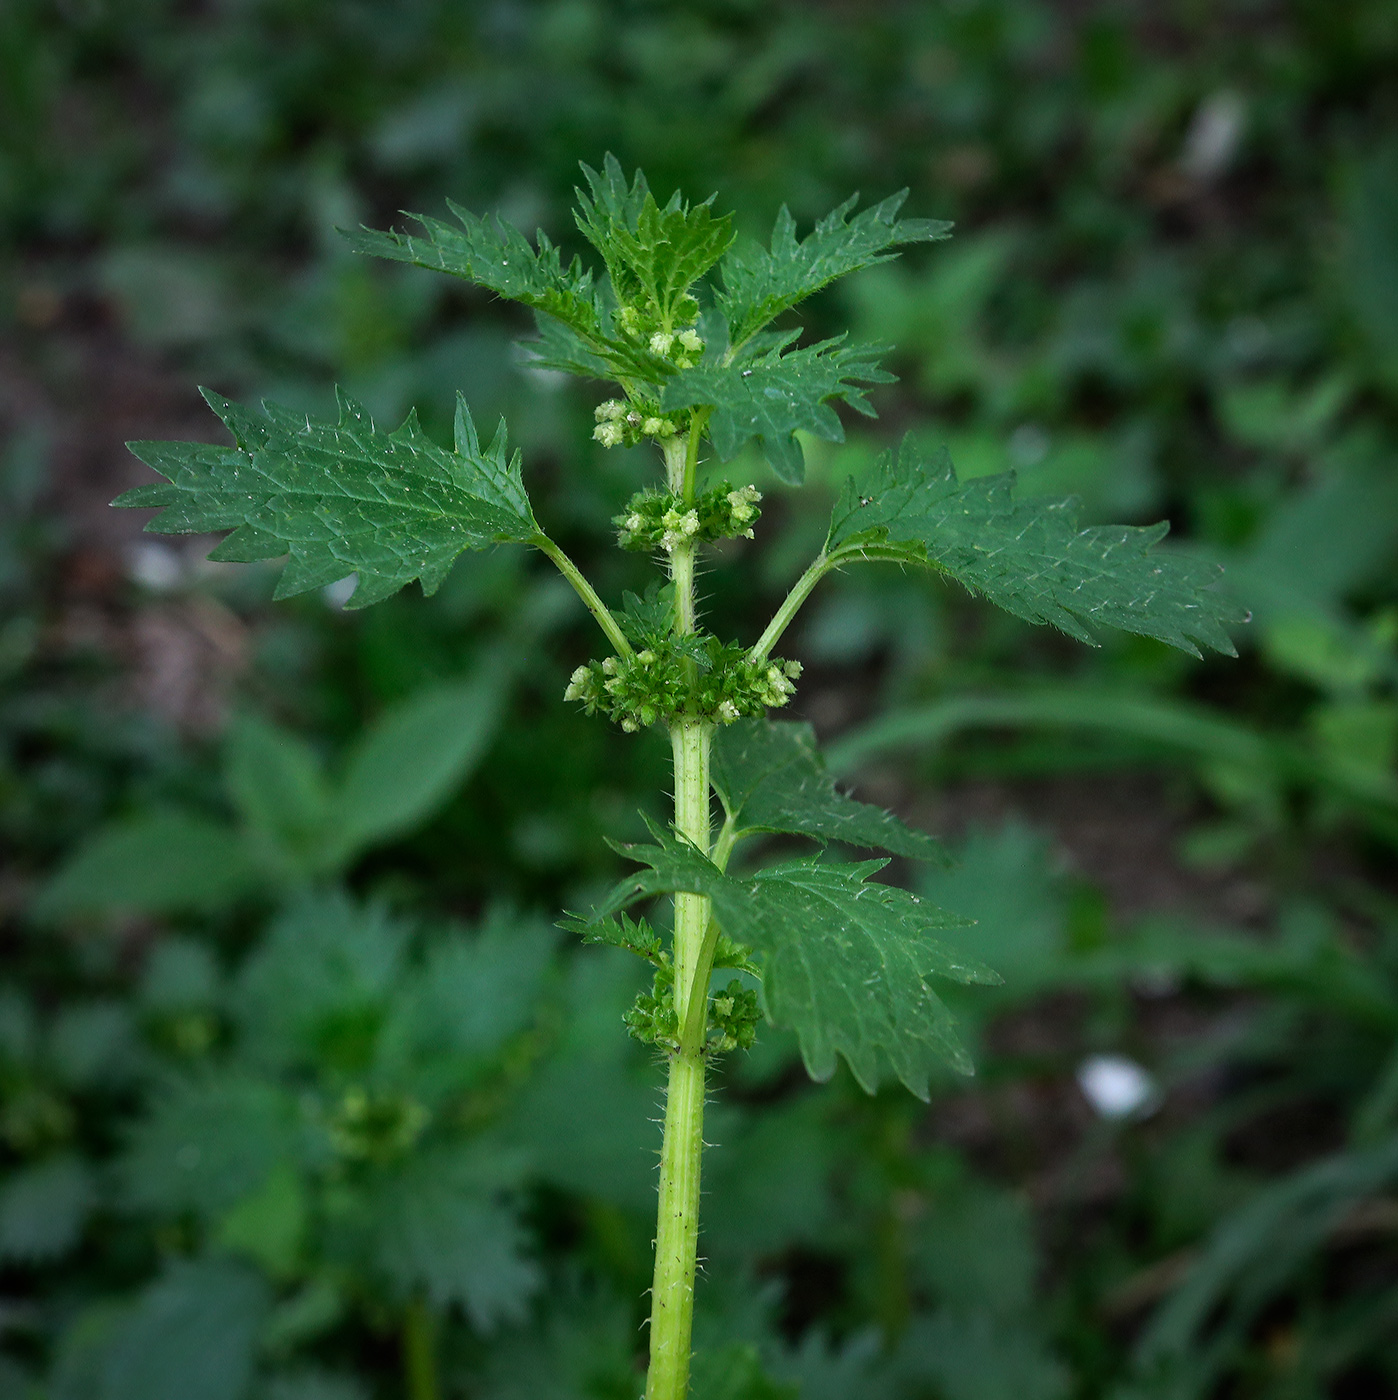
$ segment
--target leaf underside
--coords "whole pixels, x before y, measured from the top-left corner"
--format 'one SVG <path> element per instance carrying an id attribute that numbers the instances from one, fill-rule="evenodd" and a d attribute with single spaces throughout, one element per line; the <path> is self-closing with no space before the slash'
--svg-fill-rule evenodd
<path id="1" fill-rule="evenodd" d="M 818 750 L 810 724 L 746 718 L 718 730 L 713 739 L 712 782 L 738 835 L 757 832 L 804 835 L 823 842 L 833 840 L 856 846 L 881 849 L 910 858 L 948 863 L 943 845 L 930 835 L 907 826 L 893 814 L 840 793 Z"/>
<path id="2" fill-rule="evenodd" d="M 931 1072 L 942 1063 L 969 1074 L 972 1063 L 955 1034 L 952 1016 L 926 981 L 932 975 L 960 982 L 997 982 L 996 974 L 955 954 L 931 935 L 933 930 L 964 926 L 966 921 L 922 902 L 907 891 L 869 881 L 886 861 L 840 864 L 811 860 L 791 861 L 742 880 L 721 873 L 705 856 L 673 835 L 655 830 L 657 844 L 617 848 L 649 869 L 620 882 L 595 916 L 604 919 L 639 898 L 682 890 L 707 896 L 723 932 L 762 957 L 764 995 L 770 1020 L 795 1030 L 808 1071 L 819 1082 L 833 1075 L 837 1055 L 843 1055 L 861 1086 L 873 1093 L 886 1066 L 913 1092 L 926 1100 Z"/>
<path id="3" fill-rule="evenodd" d="M 443 449 L 422 432 L 413 413 L 396 432 L 381 432 L 363 407 L 341 396 L 339 421 L 330 424 L 268 404 L 262 417 L 205 390 L 206 400 L 235 436 L 234 447 L 178 442 L 135 442 L 129 450 L 167 479 L 118 496 L 114 505 L 163 508 L 145 528 L 160 533 L 232 532 L 210 556 L 214 560 L 245 562 L 291 555 L 276 592 L 278 599 L 327 585 L 354 573 L 359 581 L 348 606 L 362 607 L 388 597 L 416 578 L 432 594 L 461 552 L 507 541 L 527 541 L 539 532 L 521 478 L 519 455 L 507 459 L 503 422 L 490 446 L 482 448 L 466 405 L 458 398 L 455 449 Z"/>
<path id="4" fill-rule="evenodd" d="M 1076 501 L 1016 501 L 1012 473 L 960 482 L 945 448 L 926 461 L 908 436 L 897 453 L 884 453 L 863 483 L 849 480 L 833 512 L 826 553 L 931 565 L 1015 615 L 1035 624 L 1051 624 L 1090 646 L 1098 644 L 1091 628 L 1112 627 L 1157 639 L 1197 657 L 1201 644 L 1228 655 L 1237 655 L 1224 624 L 1242 620 L 1228 597 L 1215 589 L 1221 569 L 1181 555 L 1151 552 L 1168 531 L 1167 522 L 1147 527 L 1109 526 L 1078 528 Z"/>

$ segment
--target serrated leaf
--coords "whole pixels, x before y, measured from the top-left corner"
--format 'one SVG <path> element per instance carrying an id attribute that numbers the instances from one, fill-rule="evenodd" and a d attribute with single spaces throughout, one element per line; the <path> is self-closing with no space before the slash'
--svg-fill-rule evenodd
<path id="1" fill-rule="evenodd" d="M 558 927 L 568 932 L 577 933 L 585 944 L 612 946 L 626 950 L 647 961 L 659 966 L 664 956 L 660 937 L 646 919 L 633 920 L 624 912 L 612 917 L 593 919 L 567 913 L 558 922 Z"/>
<path id="2" fill-rule="evenodd" d="M 497 217 L 480 218 L 448 200 L 448 205 L 460 228 L 426 215 L 407 214 L 425 229 L 426 237 L 365 228 L 340 231 L 355 251 L 447 273 L 485 287 L 502 297 L 542 311 L 589 336 L 598 330 L 599 315 L 591 274 L 576 257 L 565 266 L 560 252 L 541 230 L 537 233 L 537 251 L 520 232 Z"/>
<path id="3" fill-rule="evenodd" d="M 753 358 L 742 358 L 727 364 L 703 364 L 681 371 L 666 383 L 660 399 L 665 411 L 704 406 L 713 408 L 707 429 L 721 460 L 728 461 L 750 440 L 755 438 L 780 479 L 797 486 L 804 481 L 805 467 L 802 450 L 794 435 L 800 429 L 830 442 L 844 441 L 844 428 L 829 401 L 837 398 L 867 417 L 877 416 L 858 385 L 894 382 L 894 376 L 876 366 L 882 347 L 844 347 L 841 336 L 797 351 L 778 345 Z"/>
<path id="4" fill-rule="evenodd" d="M 553 370 L 585 378 L 608 380 L 614 377 L 613 367 L 607 358 L 588 340 L 566 325 L 544 314 L 536 314 L 537 337 L 520 343 L 525 354 L 524 367 L 532 369 Z"/>
<path id="5" fill-rule="evenodd" d="M 62 1257 L 77 1244 L 98 1196 L 90 1168 L 77 1156 L 64 1155 L 23 1168 L 9 1176 L 0 1187 L 0 1262 L 26 1264 L 42 1263 Z"/>
<path id="6" fill-rule="evenodd" d="M 878 848 L 915 859 L 948 863 L 945 849 L 933 836 L 910 828 L 891 813 L 839 793 L 817 747 L 813 729 L 809 724 L 748 718 L 718 729 L 713 740 L 712 783 L 739 836 L 755 832 L 807 835 L 821 841 L 835 840 L 856 846 Z"/>
<path id="7" fill-rule="evenodd" d="M 785 204 L 778 214 L 769 249 L 754 243 L 734 247 L 723 260 L 721 270 L 724 287 L 715 300 L 727 319 L 732 345 L 739 347 L 773 318 L 839 278 L 897 255 L 889 250 L 901 245 L 948 238 L 952 224 L 926 219 L 899 220 L 896 216 L 907 195 L 906 189 L 848 220 L 847 216 L 859 198 L 853 196 L 819 222 L 805 239 L 797 240 L 795 222 Z"/>
<path id="8" fill-rule="evenodd" d="M 701 853 L 671 834 L 655 831 L 657 845 L 618 847 L 650 870 L 620 882 L 597 913 L 605 918 L 642 896 L 685 891 L 707 896 L 725 933 L 763 956 L 763 991 L 772 1023 L 795 1030 L 808 1071 L 819 1082 L 833 1075 L 837 1053 L 845 1057 L 860 1084 L 869 1092 L 876 1090 L 886 1064 L 913 1093 L 926 1099 L 930 1071 L 941 1062 L 968 1074 L 972 1067 L 954 1032 L 951 1015 L 926 981 L 932 975 L 960 982 L 998 983 L 997 974 L 952 952 L 932 936 L 932 930 L 964 926 L 964 921 L 900 889 L 869 881 L 887 861 L 840 864 L 808 860 L 787 862 L 741 880 L 722 873 Z"/>
<path id="9" fill-rule="evenodd" d="M 134 1310 L 118 1329 L 104 1357 L 97 1400 L 243 1400 L 252 1379 L 258 1330 L 271 1304 L 266 1284 L 252 1270 L 225 1260 L 172 1263 L 162 1277 L 144 1291 Z"/>
<path id="10" fill-rule="evenodd" d="M 663 209 L 657 203 L 639 169 L 629 186 L 617 160 L 609 154 L 600 173 L 583 164 L 591 196 L 578 189 L 577 226 L 604 258 L 613 290 L 621 304 L 637 306 L 669 328 L 686 318 L 679 316 L 681 302 L 691 286 L 720 259 L 733 240 L 731 214 L 714 218 L 710 201 L 688 206 L 677 192 Z"/>
<path id="11" fill-rule="evenodd" d="M 131 819 L 101 829 L 61 865 L 32 906 L 35 917 L 47 921 L 123 912 L 162 913 L 215 910 L 258 888 L 264 878 L 240 837 L 229 826 L 190 815 L 161 814 Z"/>
<path id="12" fill-rule="evenodd" d="M 509 1182 L 511 1164 L 497 1153 L 474 1152 L 421 1155 L 383 1192 L 373 1212 L 378 1262 L 405 1298 L 423 1292 L 435 1306 L 463 1305 L 477 1328 L 488 1330 L 505 1320 L 519 1318 L 540 1281 L 539 1269 L 524 1253 L 526 1237 L 512 1210 L 498 1198 L 501 1187 Z"/>
<path id="13" fill-rule="evenodd" d="M 528 306 L 548 319 L 541 322 L 541 366 L 602 378 L 636 377 L 655 384 L 671 371 L 666 361 L 614 332 L 611 300 L 593 285 L 593 275 L 576 257 L 566 265 L 558 249 L 541 229 L 536 235 L 537 249 L 517 230 L 497 217 L 480 218 L 448 200 L 448 206 L 461 227 L 424 215 L 408 214 L 422 226 L 425 236 L 363 228 L 356 231 L 340 230 L 355 251 L 454 275 Z"/>
<path id="14" fill-rule="evenodd" d="M 1216 567 L 1180 555 L 1149 552 L 1167 534 L 1167 523 L 1146 527 L 1105 526 L 1078 528 L 1075 502 L 1015 500 L 1013 473 L 960 482 L 945 448 L 926 461 L 908 436 L 897 454 L 884 453 L 863 483 L 848 482 L 832 514 L 826 552 L 932 565 L 1011 613 L 1033 623 L 1053 625 L 1089 645 L 1098 644 L 1089 628 L 1105 626 L 1150 636 L 1198 657 L 1200 643 L 1231 656 L 1237 654 L 1223 624 L 1240 620 L 1228 596 L 1213 589 L 1222 572 Z"/>
<path id="15" fill-rule="evenodd" d="M 659 581 L 651 581 L 642 597 L 630 591 L 623 592 L 623 605 L 617 621 L 627 637 L 639 647 L 655 647 L 672 636 L 674 629 L 674 583 L 661 585 Z"/>
<path id="16" fill-rule="evenodd" d="M 363 407 L 341 396 L 339 421 L 331 424 L 264 403 L 265 416 L 254 414 L 206 390 L 203 395 L 235 436 L 234 448 L 182 442 L 136 442 L 128 448 L 167 479 L 120 495 L 114 505 L 164 508 L 145 528 L 160 533 L 233 531 L 209 557 L 229 561 L 253 561 L 291 554 L 275 595 L 283 598 L 358 574 L 357 587 L 347 606 L 362 607 L 386 598 L 416 578 L 431 595 L 461 552 L 497 543 L 529 541 L 538 531 L 520 475 L 519 454 L 507 459 L 504 424 L 484 450 L 464 401 L 458 399 L 455 448 L 443 449 L 421 432 L 414 412 L 394 433 L 381 432 Z"/>

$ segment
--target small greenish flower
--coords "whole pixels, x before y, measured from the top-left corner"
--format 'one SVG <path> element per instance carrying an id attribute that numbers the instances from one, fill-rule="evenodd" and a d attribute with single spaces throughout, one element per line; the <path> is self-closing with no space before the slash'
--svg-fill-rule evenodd
<path id="1" fill-rule="evenodd" d="M 580 665 L 572 674 L 564 695 L 565 701 L 583 700 L 587 699 L 594 689 L 593 680 L 593 674 L 591 668 L 585 665 Z"/>

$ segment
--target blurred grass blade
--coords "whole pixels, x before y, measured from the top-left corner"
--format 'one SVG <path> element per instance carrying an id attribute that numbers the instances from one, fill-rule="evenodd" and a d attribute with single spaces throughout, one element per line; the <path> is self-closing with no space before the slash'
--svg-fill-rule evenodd
<path id="1" fill-rule="evenodd" d="M 1339 1154 L 1313 1163 L 1259 1192 L 1243 1207 L 1222 1221 L 1181 1286 L 1156 1313 L 1136 1349 L 1136 1368 L 1147 1375 L 1189 1376 L 1188 1393 L 1207 1393 L 1211 1379 L 1246 1340 L 1248 1328 L 1270 1299 L 1292 1279 L 1358 1202 L 1398 1180 L 1398 1135 L 1366 1150 Z"/>
<path id="2" fill-rule="evenodd" d="M 1065 687 L 1025 693 L 960 696 L 914 709 L 897 711 L 866 724 L 827 746 L 828 760 L 835 771 L 849 772 L 875 753 L 912 744 L 936 746 L 969 729 L 997 727 L 1065 727 L 1091 729 L 1141 739 L 1175 751 L 1252 768 L 1276 767 L 1275 747 L 1241 725 L 1173 703 L 1128 696 L 1093 694 L 1078 688 Z"/>
<path id="3" fill-rule="evenodd" d="M 1398 782 L 1387 774 L 1336 763 L 1298 743 L 1266 735 L 1205 710 L 1181 702 L 1103 693 L 1067 686 L 1025 692 L 961 696 L 889 714 L 853 730 L 827 747 L 831 771 L 848 774 L 876 754 L 911 746 L 936 747 L 969 730 L 995 728 L 1075 728 L 1139 741 L 1148 749 L 1187 758 L 1207 768 L 1225 768 L 1245 772 L 1257 786 L 1276 789 L 1288 782 L 1318 788 L 1361 809 L 1377 833 L 1398 842 Z"/>

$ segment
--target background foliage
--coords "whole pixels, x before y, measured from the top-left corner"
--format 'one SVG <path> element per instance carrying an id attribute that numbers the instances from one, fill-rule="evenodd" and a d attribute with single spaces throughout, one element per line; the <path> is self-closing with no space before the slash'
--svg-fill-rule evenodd
<path id="1" fill-rule="evenodd" d="M 617 870 L 602 836 L 637 839 L 667 780 L 665 746 L 571 714 L 558 697 L 593 644 L 580 610 L 521 551 L 465 557 L 432 600 L 409 593 L 352 616 L 336 588 L 272 608 L 268 568 L 201 564 L 204 548 L 143 540 L 104 502 L 147 477 L 122 439 L 212 436 L 194 382 L 327 414 L 335 377 L 387 424 L 412 408 L 446 442 L 459 388 L 483 425 L 507 413 L 540 521 L 617 597 L 640 576 L 609 544 L 611 514 L 654 470 L 648 457 L 591 444 L 591 401 L 511 348 L 527 322 L 445 279 L 356 257 L 332 229 L 458 204 L 542 227 L 567 250 L 578 159 L 643 164 L 658 192 L 710 193 L 756 236 L 785 199 L 803 228 L 858 188 L 873 200 L 908 185 L 907 216 L 956 219 L 956 238 L 876 268 L 809 304 L 811 328 L 896 343 L 899 379 L 842 443 L 806 440 L 812 487 L 788 495 L 753 450 L 733 464 L 767 493 L 759 545 L 732 549 L 703 581 L 716 627 L 748 638 L 822 534 L 835 484 L 908 428 L 970 478 L 1015 466 L 1028 495 L 1079 494 L 1085 521 L 1170 519 L 1178 546 L 1224 560 L 1241 607 L 1243 660 L 1195 663 L 1145 639 L 1111 639 L 1096 653 L 895 570 L 830 580 L 783 648 L 808 666 L 797 702 L 857 791 L 944 835 L 960 864 L 890 873 L 980 923 L 946 940 L 1004 975 L 1005 987 L 956 1002 L 979 1078 L 935 1087 L 930 1111 L 896 1089 L 806 1084 L 794 1044 L 769 1033 L 724 1075 L 710 1135 L 697 1394 L 959 1400 L 1384 1394 L 1396 1388 L 1398 1108 L 1398 699 L 1398 112 L 1398 7 L 1384 0 L 1062 5 L 1003 0 L 928 4 L 556 3 L 12 1 L 0 9 L 0 593 L 0 906 L 7 964 L 0 1004 L 0 1396 L 325 1400 L 402 1394 L 435 1343 L 449 1396 L 618 1397 L 634 1394 L 653 1184 L 655 1066 L 620 1031 L 636 977 L 619 952 L 573 949 L 551 920 L 598 897 Z"/>

